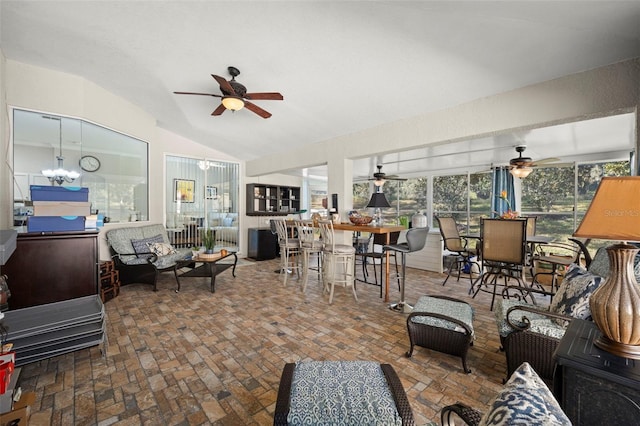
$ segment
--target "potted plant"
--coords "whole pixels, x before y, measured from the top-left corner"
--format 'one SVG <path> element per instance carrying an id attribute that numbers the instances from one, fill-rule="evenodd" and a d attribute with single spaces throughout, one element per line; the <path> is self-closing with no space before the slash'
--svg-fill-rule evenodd
<path id="1" fill-rule="evenodd" d="M 206 254 L 210 254 L 214 253 L 214 248 L 215 244 L 216 236 L 215 230 L 209 229 L 204 232 L 202 239 L 202 242 L 205 248 L 205 252 Z"/>
<path id="2" fill-rule="evenodd" d="M 197 257 L 200 251 L 200 247 L 196 246 L 192 246 L 191 248 L 192 254 L 192 258 L 193 258 Z"/>

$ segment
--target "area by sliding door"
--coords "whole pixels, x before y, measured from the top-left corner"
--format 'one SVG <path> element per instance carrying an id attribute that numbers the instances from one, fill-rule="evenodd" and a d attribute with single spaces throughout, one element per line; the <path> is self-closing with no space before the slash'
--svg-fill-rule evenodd
<path id="1" fill-rule="evenodd" d="M 166 224 L 171 242 L 178 246 L 201 246 L 201 234 L 209 229 L 216 232 L 216 249 L 225 248 L 237 249 L 239 226 L 239 163 L 167 155 L 165 158 Z"/>

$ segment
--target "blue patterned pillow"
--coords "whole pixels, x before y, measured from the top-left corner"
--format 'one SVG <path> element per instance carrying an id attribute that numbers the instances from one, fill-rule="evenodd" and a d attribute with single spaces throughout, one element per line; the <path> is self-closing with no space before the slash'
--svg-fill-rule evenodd
<path id="1" fill-rule="evenodd" d="M 579 319 L 590 319 L 591 313 L 589 303 L 589 299 L 591 295 L 600 285 L 603 281 L 603 278 L 588 271 L 576 264 L 571 264 L 557 292 L 553 297 L 549 308 L 551 312 L 567 315 Z M 565 321 L 557 319 L 555 321 L 562 325 Z"/>
<path id="2" fill-rule="evenodd" d="M 529 364 L 525 362 L 513 373 L 501 392 L 495 398 L 490 406 L 490 410 L 484 414 L 479 424 L 483 426 L 488 425 L 571 425 L 570 421 L 564 413 L 551 392 Z"/>
<path id="3" fill-rule="evenodd" d="M 164 242 L 162 235 L 160 234 L 148 238 L 135 240 L 135 239 L 130 241 L 136 254 L 138 258 L 147 258 L 151 257 L 151 252 L 148 243 L 160 243 Z"/>

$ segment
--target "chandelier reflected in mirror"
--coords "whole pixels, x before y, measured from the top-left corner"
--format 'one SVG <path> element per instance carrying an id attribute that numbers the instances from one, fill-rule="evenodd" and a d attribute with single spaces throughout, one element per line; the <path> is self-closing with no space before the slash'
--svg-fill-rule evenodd
<path id="1" fill-rule="evenodd" d="M 49 179 L 52 184 L 56 183 L 61 186 L 64 182 L 71 183 L 81 175 L 77 172 L 64 169 L 63 164 L 64 158 L 62 154 L 62 122 L 60 117 L 52 117 L 43 115 L 42 117 L 51 120 L 57 120 L 59 123 L 59 155 L 56 156 L 57 162 L 57 169 L 46 169 L 41 171 L 42 174 Z"/>

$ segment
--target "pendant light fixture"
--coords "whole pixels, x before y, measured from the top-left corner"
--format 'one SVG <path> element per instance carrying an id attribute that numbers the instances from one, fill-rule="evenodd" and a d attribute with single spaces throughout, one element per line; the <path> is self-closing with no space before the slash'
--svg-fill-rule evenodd
<path id="1" fill-rule="evenodd" d="M 77 172 L 64 169 L 63 164 L 64 158 L 62 154 L 62 126 L 60 117 L 41 116 L 44 118 L 52 120 L 57 120 L 59 123 L 59 154 L 57 157 L 57 169 L 47 169 L 40 171 L 44 176 L 48 178 L 51 183 L 61 185 L 66 182 L 71 183 L 81 175 Z"/>

